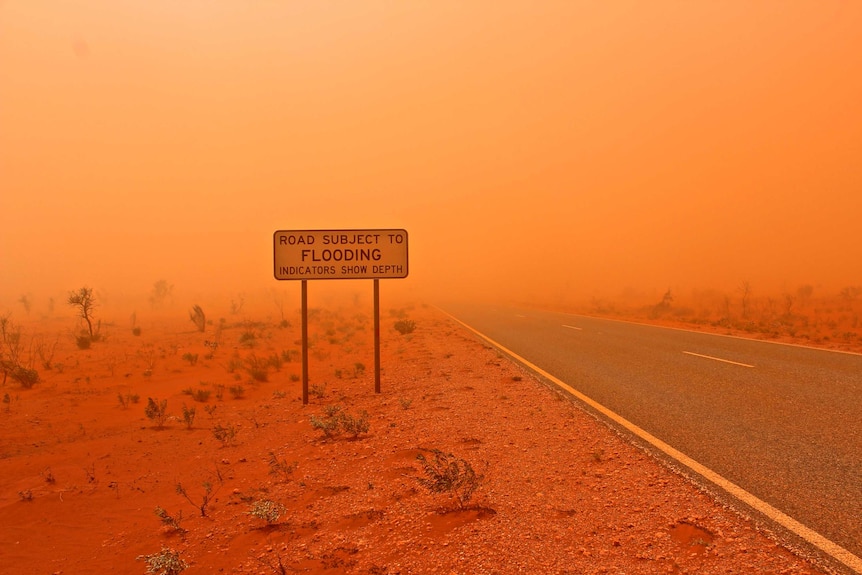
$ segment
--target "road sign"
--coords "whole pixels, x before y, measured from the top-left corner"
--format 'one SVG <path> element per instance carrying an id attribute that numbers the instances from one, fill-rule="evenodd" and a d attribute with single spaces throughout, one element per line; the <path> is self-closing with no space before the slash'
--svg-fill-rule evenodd
<path id="1" fill-rule="evenodd" d="M 405 278 L 408 274 L 408 236 L 405 229 L 374 229 L 370 230 L 279 230 L 274 233 L 274 275 L 277 280 L 358 279 L 382 279 Z"/>

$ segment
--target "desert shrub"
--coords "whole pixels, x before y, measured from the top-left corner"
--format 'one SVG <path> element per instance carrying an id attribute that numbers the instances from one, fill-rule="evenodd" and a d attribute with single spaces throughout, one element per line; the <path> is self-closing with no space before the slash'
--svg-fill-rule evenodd
<path id="1" fill-rule="evenodd" d="M 138 556 L 137 560 L 145 561 L 147 565 L 147 574 L 158 575 L 177 575 L 189 567 L 187 563 L 180 558 L 180 553 L 163 546 L 159 553 Z"/>
<path id="2" fill-rule="evenodd" d="M 335 405 L 325 407 L 326 417 L 318 417 L 314 415 L 310 416 L 309 420 L 312 428 L 322 431 L 326 437 L 332 437 L 338 434 L 339 420 L 341 406 Z"/>
<path id="3" fill-rule="evenodd" d="M 325 407 L 325 417 L 319 417 L 312 415 L 309 420 L 313 428 L 322 431 L 327 438 L 332 438 L 344 432 L 354 438 L 361 434 L 365 433 L 369 430 L 370 426 L 368 419 L 368 413 L 365 411 L 360 412 L 358 416 L 354 416 L 344 411 L 341 406 L 335 405 Z"/>
<path id="4" fill-rule="evenodd" d="M 154 510 L 155 515 L 158 517 L 165 526 L 169 527 L 175 531 L 181 533 L 185 533 L 186 531 L 180 524 L 182 520 L 182 511 L 179 512 L 176 517 L 171 516 L 166 510 L 158 506 Z"/>
<path id="5" fill-rule="evenodd" d="M 193 405 L 190 409 L 183 402 L 182 407 L 183 420 L 189 430 L 192 428 L 196 414 L 196 409 Z"/>
<path id="6" fill-rule="evenodd" d="M 251 505 L 247 514 L 264 520 L 269 524 L 275 524 L 281 516 L 285 513 L 286 508 L 283 504 L 267 499 L 254 501 Z"/>
<path id="7" fill-rule="evenodd" d="M 39 375 L 37 371 L 20 365 L 14 366 L 9 374 L 12 379 L 16 381 L 25 389 L 31 389 L 39 380 Z"/>
<path id="8" fill-rule="evenodd" d="M 223 426 L 219 424 L 212 429 L 213 436 L 222 443 L 225 447 L 233 444 L 237 431 L 234 425 Z"/>
<path id="9" fill-rule="evenodd" d="M 325 395 L 326 390 L 326 386 L 325 382 L 320 384 L 311 384 L 309 391 L 310 395 L 319 399 L 322 399 Z"/>
<path id="10" fill-rule="evenodd" d="M 430 461 L 422 452 L 416 456 L 422 467 L 426 477 L 417 477 L 418 483 L 433 493 L 446 493 L 451 495 L 462 509 L 483 480 L 483 476 L 477 475 L 470 463 L 451 454 L 446 454 L 439 450 L 424 450 L 434 456 Z"/>
<path id="11" fill-rule="evenodd" d="M 239 340 L 240 345 L 250 348 L 255 347 L 257 339 L 257 335 L 253 329 L 246 328 L 240 335 Z"/>
<path id="12" fill-rule="evenodd" d="M 85 350 L 90 348 L 92 340 L 88 334 L 81 334 L 76 337 L 76 345 L 78 349 Z"/>
<path id="13" fill-rule="evenodd" d="M 265 358 L 259 358 L 252 353 L 247 359 L 246 357 L 245 367 L 252 380 L 260 382 L 267 382 L 268 380 L 269 360 Z"/>
<path id="14" fill-rule="evenodd" d="M 235 385 L 230 387 L 229 386 L 229 391 L 234 399 L 240 399 L 244 397 L 245 392 L 245 388 L 240 385 Z"/>
<path id="15" fill-rule="evenodd" d="M 192 309 L 189 313 L 191 320 L 200 332 L 204 332 L 206 328 L 206 320 L 205 313 L 199 305 L 194 305 Z"/>
<path id="16" fill-rule="evenodd" d="M 342 412 L 341 419 L 341 426 L 345 432 L 352 437 L 356 437 L 361 434 L 367 433 L 370 427 L 368 419 L 368 413 L 365 411 L 361 411 L 358 416 L 353 416 Z"/>
<path id="17" fill-rule="evenodd" d="M 399 332 L 401 335 L 405 335 L 411 333 L 415 330 L 416 326 L 415 322 L 412 320 L 400 320 L 394 323 L 395 330 Z"/>
<path id="18" fill-rule="evenodd" d="M 233 373 L 239 370 L 244 368 L 245 364 L 240 357 L 232 357 L 228 362 L 225 370 L 229 373 Z"/>
<path id="19" fill-rule="evenodd" d="M 289 481 L 290 477 L 298 466 L 298 462 L 294 462 L 289 464 L 284 460 L 278 458 L 274 451 L 270 451 L 268 463 L 270 470 L 270 474 L 284 481 Z"/>
<path id="20" fill-rule="evenodd" d="M 300 355 L 300 351 L 293 349 L 288 350 L 282 350 L 280 357 L 285 363 L 289 363 L 298 359 Z"/>
<path id="21" fill-rule="evenodd" d="M 276 353 L 272 353 L 267 359 L 267 363 L 269 367 L 271 367 L 277 371 L 281 371 L 280 370 L 284 362 L 280 355 Z"/>
<path id="22" fill-rule="evenodd" d="M 182 359 L 189 362 L 190 365 L 193 366 L 197 363 L 198 358 L 198 354 L 194 354 L 189 352 L 183 354 Z"/>
<path id="23" fill-rule="evenodd" d="M 199 402 L 203 403 L 207 402 L 211 394 L 211 390 L 201 388 L 195 389 L 190 387 L 183 390 L 182 393 L 191 396 L 193 400 Z"/>
<path id="24" fill-rule="evenodd" d="M 199 503 L 193 500 L 181 483 L 177 483 L 176 488 L 176 493 L 182 496 L 200 511 L 202 517 L 206 517 L 208 506 L 220 489 L 223 483 L 220 475 L 217 475 L 218 486 L 214 488 L 213 484 L 211 482 L 207 481 L 203 483 L 204 492 Z"/>
<path id="25" fill-rule="evenodd" d="M 167 418 L 167 399 L 159 401 L 160 400 L 149 397 L 147 405 L 145 408 L 145 415 L 156 424 L 157 428 L 162 428 Z"/>
<path id="26" fill-rule="evenodd" d="M 53 360 L 59 340 L 59 336 L 53 342 L 47 345 L 42 337 L 33 343 L 41 362 L 42 367 L 47 370 L 51 370 L 53 366 Z"/>

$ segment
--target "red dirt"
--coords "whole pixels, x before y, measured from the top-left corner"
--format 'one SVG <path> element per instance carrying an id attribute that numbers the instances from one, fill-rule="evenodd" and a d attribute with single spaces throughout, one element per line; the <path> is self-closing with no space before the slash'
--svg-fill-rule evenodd
<path id="1" fill-rule="evenodd" d="M 296 359 L 269 373 L 268 382 L 254 382 L 241 367 L 230 373 L 230 360 L 266 357 L 299 348 L 299 322 L 282 329 L 269 322 L 225 326 L 212 359 L 203 341 L 216 337 L 211 325 L 206 333 L 195 332 L 188 319 L 145 325 L 140 338 L 116 327 L 89 350 L 78 350 L 69 337 L 60 338 L 52 370 L 39 369 L 42 381 L 28 391 L 9 381 L 1 392 L 11 399 L 0 406 L 0 572 L 22 574 L 146 573 L 147 564 L 135 558 L 173 548 L 190 565 L 185 573 L 280 573 L 279 560 L 287 573 L 497 573 L 821 573 L 813 565 L 779 545 L 745 519 L 625 440 L 432 309 L 421 307 L 405 311 L 418 324 L 415 333 L 402 336 L 393 329 L 394 318 L 384 317 L 382 394 L 374 395 L 370 313 L 358 308 L 319 312 L 312 317 L 311 384 L 327 387 L 305 407 L 300 400 L 299 364 Z M 416 455 L 435 448 L 468 461 L 485 479 L 463 510 L 445 493 L 429 493 L 416 478 L 425 477 Z M 357 437 L 326 437 L 309 422 L 336 403 L 353 416 L 367 410 L 371 429 Z M 285 513 L 272 524 L 248 514 L 252 502 L 266 499 L 285 505 Z M 148 397 L 167 399 L 170 418 L 160 430 L 143 414 Z M 32 335 L 59 333 L 70 319 L 30 322 L 25 329 Z M 182 532 L 163 524 L 154 512 L 157 506 L 179 520 Z M 191 429 L 181 420 L 182 403 L 197 410 Z M 237 432 L 225 445 L 212 432 L 217 426 Z M 204 517 L 199 510 L 207 481 L 213 494 Z M 195 402 L 186 389 L 211 391 L 206 402 Z M 118 397 L 138 394 L 141 401 L 122 406 Z M 254 333 L 254 347 L 239 345 L 245 332 Z M 231 397 L 230 386 L 244 386 L 243 398 Z M 195 505 L 176 492 L 180 482 Z M 183 354 L 198 354 L 195 365 Z"/>

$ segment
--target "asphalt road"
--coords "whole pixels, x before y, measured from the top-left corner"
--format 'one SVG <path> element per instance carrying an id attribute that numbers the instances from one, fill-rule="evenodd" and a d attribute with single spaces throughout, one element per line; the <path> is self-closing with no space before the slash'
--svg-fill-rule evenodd
<path id="1" fill-rule="evenodd" d="M 546 311 L 486 306 L 449 305 L 442 308 L 455 317 L 776 508 L 859 557 L 862 557 L 862 356 Z"/>

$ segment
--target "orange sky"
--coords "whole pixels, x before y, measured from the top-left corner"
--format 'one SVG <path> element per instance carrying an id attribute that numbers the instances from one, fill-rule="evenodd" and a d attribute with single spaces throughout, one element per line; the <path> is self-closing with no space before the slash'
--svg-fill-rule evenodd
<path id="1" fill-rule="evenodd" d="M 704 288 L 732 289 L 747 280 L 756 291 L 794 289 L 803 282 L 835 289 L 862 281 L 862 1 L 596 2 L 308 2 L 230 1 L 5 0 L 0 12 L 0 312 L 23 293 L 61 293 L 86 284 L 114 293 L 146 292 L 163 277 L 186 292 L 282 288 L 272 277 L 272 233 L 278 229 L 351 228 L 406 228 L 410 234 L 410 278 L 403 284 L 424 293 L 615 294 L 629 287 L 645 290 Z"/>

